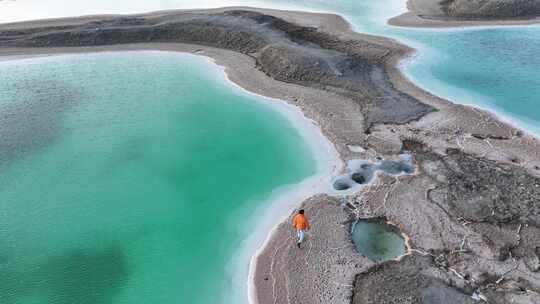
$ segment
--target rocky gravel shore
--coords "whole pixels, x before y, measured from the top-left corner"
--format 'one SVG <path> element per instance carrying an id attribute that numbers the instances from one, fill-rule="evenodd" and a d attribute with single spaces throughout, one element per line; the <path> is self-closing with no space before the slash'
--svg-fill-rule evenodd
<path id="1" fill-rule="evenodd" d="M 390 24 L 399 26 L 420 27 L 449 27 L 470 26 L 493 25 L 519 25 L 534 24 L 540 22 L 540 1 L 536 0 L 425 0 L 408 0 L 407 4 L 408 12 L 389 20 Z"/>

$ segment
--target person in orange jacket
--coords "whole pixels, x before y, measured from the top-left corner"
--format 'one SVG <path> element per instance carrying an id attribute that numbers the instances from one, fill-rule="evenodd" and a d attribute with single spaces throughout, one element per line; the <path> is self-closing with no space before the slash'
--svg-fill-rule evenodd
<path id="1" fill-rule="evenodd" d="M 297 231 L 298 240 L 297 243 L 298 248 L 302 248 L 300 246 L 302 242 L 304 239 L 306 231 L 310 229 L 310 226 L 309 221 L 305 215 L 304 214 L 304 210 L 302 209 L 298 211 L 298 214 L 294 216 L 293 221 L 293 226 Z"/>

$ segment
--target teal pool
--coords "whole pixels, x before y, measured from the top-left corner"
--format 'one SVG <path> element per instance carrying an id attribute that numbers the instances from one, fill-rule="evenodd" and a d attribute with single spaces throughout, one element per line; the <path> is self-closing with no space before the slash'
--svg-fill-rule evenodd
<path id="1" fill-rule="evenodd" d="M 352 238 L 359 253 L 374 261 L 379 262 L 395 259 L 406 253 L 406 246 L 404 238 L 399 233 L 396 228 L 392 227 L 381 220 L 359 220 L 354 224 L 352 232 Z"/>

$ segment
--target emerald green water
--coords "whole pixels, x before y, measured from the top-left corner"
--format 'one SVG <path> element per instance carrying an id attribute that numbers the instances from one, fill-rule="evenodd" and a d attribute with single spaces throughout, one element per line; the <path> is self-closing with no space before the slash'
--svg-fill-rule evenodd
<path id="1" fill-rule="evenodd" d="M 384 261 L 394 259 L 404 254 L 406 250 L 404 239 L 393 229 L 383 222 L 375 221 L 371 221 L 359 220 L 354 226 L 352 233 L 352 237 L 358 251 L 358 252 L 375 261 Z"/>
<path id="2" fill-rule="evenodd" d="M 277 187 L 300 182 L 317 171 L 315 159 L 306 141 L 282 114 L 266 103 L 231 86 L 218 68 L 201 57 L 160 52 L 131 52 L 61 56 L 0 62 L 0 281 L 0 304 L 60 303 L 95 304 L 116 303 L 217 303 L 234 287 L 226 266 L 237 254 L 240 243 L 251 231 L 244 226 Z M 247 262 L 239 271 L 247 271 Z"/>

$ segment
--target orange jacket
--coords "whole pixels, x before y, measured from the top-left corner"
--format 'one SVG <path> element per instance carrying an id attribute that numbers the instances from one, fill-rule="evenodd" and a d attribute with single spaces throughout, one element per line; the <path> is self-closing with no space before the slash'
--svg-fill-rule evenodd
<path id="1" fill-rule="evenodd" d="M 310 225 L 308 219 L 302 214 L 297 214 L 293 219 L 293 227 L 297 229 L 298 230 L 305 230 L 310 228 Z"/>

